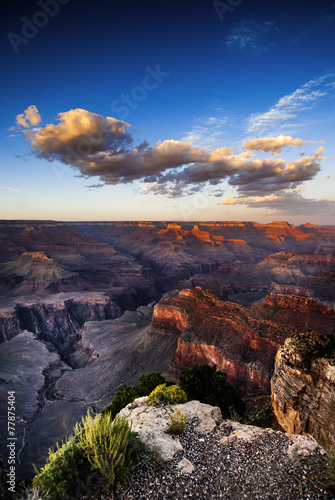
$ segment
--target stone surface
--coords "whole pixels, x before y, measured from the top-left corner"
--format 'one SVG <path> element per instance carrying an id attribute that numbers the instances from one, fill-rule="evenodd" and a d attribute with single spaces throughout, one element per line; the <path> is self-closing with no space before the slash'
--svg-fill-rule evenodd
<path id="1" fill-rule="evenodd" d="M 316 443 L 306 437 L 290 435 L 286 433 L 244 425 L 227 420 L 218 421 L 211 431 L 201 435 L 197 431 L 200 413 L 197 418 L 193 412 L 187 430 L 178 438 L 182 448 L 169 458 L 161 472 L 152 472 L 153 464 L 143 464 L 139 467 L 135 466 L 134 475 L 131 480 L 116 498 L 159 500 L 163 498 L 226 499 L 245 498 L 275 500 L 292 499 L 296 500 L 321 498 L 329 500 L 333 497 L 326 491 L 323 474 L 324 464 L 324 450 Z M 159 420 L 168 408 L 160 407 L 154 412 L 145 413 L 145 398 L 135 403 L 136 408 L 122 410 L 129 415 L 132 411 L 145 416 L 146 428 L 150 427 L 149 418 L 152 418 L 149 446 L 156 451 L 155 433 L 161 435 L 162 429 L 155 426 L 156 415 Z M 177 406 L 186 415 L 188 406 L 200 403 L 193 402 Z M 170 444 L 165 443 L 167 450 Z M 108 499 L 115 498 L 113 494 Z"/>
<path id="2" fill-rule="evenodd" d="M 24 443 L 24 435 L 27 424 L 38 416 L 44 405 L 44 399 L 43 392 L 46 380 L 47 373 L 56 370 L 62 370 L 62 364 L 58 354 L 49 352 L 45 345 L 35 339 L 33 333 L 27 332 L 23 332 L 4 344 L 0 345 L 0 394 L 1 436 L 8 437 L 7 422 L 7 403 L 8 391 L 15 391 L 15 411 L 16 421 L 15 421 L 17 464 L 19 463 L 21 449 Z M 1 439 L 0 450 L 0 454 L 3 455 L 4 466 L 7 467 L 8 452 L 5 439 Z"/>
<path id="3" fill-rule="evenodd" d="M 219 408 L 204 404 L 197 401 L 192 401 L 185 404 L 175 405 L 171 405 L 169 408 L 163 405 L 157 406 L 149 406 L 147 403 L 147 397 L 137 399 L 126 407 L 118 414 L 132 423 L 132 429 L 139 433 L 139 438 L 152 449 L 158 451 L 165 460 L 172 459 L 177 452 L 182 451 L 182 447 L 179 438 L 167 433 L 168 418 L 178 409 L 190 419 L 197 418 L 199 422 L 195 429 L 196 434 L 207 434 L 213 431 L 222 420 L 221 412 Z"/>
<path id="4" fill-rule="evenodd" d="M 325 340 L 317 334 L 311 332 L 303 335 L 290 337 L 286 340 L 284 345 L 277 354 L 275 370 L 271 381 L 272 391 L 272 403 L 275 414 L 281 426 L 288 432 L 295 434 L 305 434 L 310 435 L 325 448 L 335 448 L 335 376 L 334 351 L 333 358 L 325 358 L 322 351 L 327 344 Z"/>
<path id="5" fill-rule="evenodd" d="M 288 454 L 292 459 L 296 459 L 300 457 L 304 457 L 312 455 L 315 451 L 319 451 L 322 455 L 326 455 L 326 451 L 322 448 L 317 443 L 306 436 L 295 436 L 293 443 L 289 445 L 288 450 Z"/>
<path id="6" fill-rule="evenodd" d="M 224 436 L 220 441 L 221 444 L 226 444 L 233 439 L 237 439 L 242 441 L 249 442 L 254 440 L 264 435 L 264 429 L 255 426 L 249 425 L 244 425 L 237 422 L 231 422 L 231 432 L 228 436 Z M 275 432 L 268 428 L 267 433 Z"/>
<path id="7" fill-rule="evenodd" d="M 152 308 L 142 306 L 135 312 L 128 311 L 117 319 L 87 322 L 78 334 L 79 338 L 70 357 L 72 366 L 62 361 L 53 344 L 36 338 L 34 333 L 24 332 L 0 345 L 1 370 L 0 380 L 2 419 L 0 423 L 1 434 L 6 434 L 6 391 L 17 386 L 18 444 L 20 459 L 19 474 L 24 477 L 33 475 L 32 462 L 42 466 L 47 457 L 48 448 L 53 446 L 71 432 L 74 423 L 90 410 L 97 412 L 110 403 L 116 390 L 121 383 L 136 384 L 140 375 L 155 370 L 169 377 L 168 368 L 177 346 L 177 336 L 160 337 L 150 334 Z M 64 306 L 64 294 L 60 294 L 58 304 L 60 308 Z M 43 301 L 52 300 L 51 296 Z M 47 325 L 53 325 L 51 320 Z"/>
<path id="8" fill-rule="evenodd" d="M 177 469 L 183 474 L 191 474 L 194 470 L 194 466 L 192 463 L 192 462 L 185 458 L 183 458 L 179 463 L 177 466 Z"/>

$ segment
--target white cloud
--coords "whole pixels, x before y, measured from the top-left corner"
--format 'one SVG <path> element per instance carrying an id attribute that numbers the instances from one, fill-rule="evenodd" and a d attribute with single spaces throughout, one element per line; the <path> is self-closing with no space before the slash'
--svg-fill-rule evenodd
<path id="1" fill-rule="evenodd" d="M 4 186 L 0 186 L 0 189 L 13 191 L 18 192 L 20 192 L 20 190 L 10 187 Z"/>
<path id="2" fill-rule="evenodd" d="M 334 89 L 332 85 L 334 82 L 335 75 L 328 74 L 321 77 L 311 80 L 293 92 L 281 98 L 274 106 L 264 113 L 256 113 L 251 115 L 247 121 L 247 132 L 251 134 L 262 134 L 267 131 L 274 129 L 278 130 L 284 127 L 287 127 L 291 120 L 295 119 L 299 113 L 311 108 L 317 102 L 321 99 L 333 93 Z"/>
<path id="3" fill-rule="evenodd" d="M 273 41 L 273 36 L 274 32 L 279 32 L 279 26 L 274 22 L 270 20 L 263 21 L 263 20 L 256 18 L 250 18 L 250 19 L 242 21 L 232 27 L 229 34 L 224 41 L 227 48 L 232 49 L 236 48 L 241 51 L 249 50 L 257 54 L 270 51 L 277 46 Z"/>
<path id="4" fill-rule="evenodd" d="M 130 125 L 112 117 L 106 117 L 81 109 L 74 109 L 67 112 L 59 113 L 56 125 L 50 124 L 43 128 L 23 130 L 37 155 L 50 161 L 57 160 L 74 168 L 84 177 L 99 177 L 100 183 L 86 186 L 90 189 L 99 188 L 106 184 L 130 183 L 137 179 L 147 183 L 141 193 L 173 197 L 180 197 L 202 191 L 206 185 L 213 191 L 215 185 L 218 190 L 223 182 L 235 187 L 239 195 L 246 198 L 273 195 L 284 190 L 294 189 L 304 182 L 313 179 L 319 172 L 321 167 L 320 162 L 324 160 L 322 146 L 313 155 L 301 156 L 298 160 L 287 163 L 283 158 L 274 157 L 262 159 L 256 157 L 251 149 L 278 153 L 284 145 L 300 146 L 306 142 L 300 139 L 294 139 L 290 136 L 266 137 L 251 140 L 247 143 L 243 152 L 234 154 L 233 148 L 222 147 L 211 150 L 194 146 L 188 142 L 173 140 L 159 141 L 152 146 L 145 142 L 135 148 L 131 146 L 133 140 L 129 131 Z"/>

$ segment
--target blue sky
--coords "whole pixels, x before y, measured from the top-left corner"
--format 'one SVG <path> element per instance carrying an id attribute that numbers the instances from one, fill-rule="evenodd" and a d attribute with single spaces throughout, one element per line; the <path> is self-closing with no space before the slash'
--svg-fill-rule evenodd
<path id="1" fill-rule="evenodd" d="M 93 3 L 74 0 L 41 0 L 37 2 L 14 2 L 3 15 L 1 27 L 3 64 L 1 129 L 2 153 L 0 184 L 0 217 L 6 219 L 111 220 L 254 220 L 259 221 L 286 220 L 295 223 L 335 224 L 335 126 L 335 73 L 334 50 L 335 1 L 264 2 L 243 0 L 127 2 L 122 5 L 98 0 Z"/>

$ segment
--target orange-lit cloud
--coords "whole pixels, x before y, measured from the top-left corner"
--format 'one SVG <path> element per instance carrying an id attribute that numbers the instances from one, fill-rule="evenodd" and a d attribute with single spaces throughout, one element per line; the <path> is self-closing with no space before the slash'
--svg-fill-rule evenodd
<path id="1" fill-rule="evenodd" d="M 294 139 L 290 136 L 280 135 L 276 137 L 267 137 L 253 139 L 248 142 L 244 147 L 244 149 L 249 149 L 258 151 L 263 150 L 261 151 L 267 152 L 280 153 L 282 148 L 285 146 L 299 147 L 307 143 L 309 141 L 304 141 L 298 138 Z"/>
<path id="2" fill-rule="evenodd" d="M 30 127 L 31 126 L 37 126 L 41 121 L 41 117 L 35 105 L 30 105 L 22 114 L 18 114 L 16 117 L 16 121 L 17 125 L 20 125 L 26 128 Z"/>
<path id="3" fill-rule="evenodd" d="M 233 155 L 233 148 L 222 147 L 209 151 L 205 148 L 198 148 L 187 142 L 175 140 L 158 141 L 153 147 L 145 142 L 135 148 L 131 146 L 133 139 L 129 132 L 130 124 L 112 117 L 106 117 L 81 109 L 75 109 L 65 112 L 59 113 L 57 125 L 51 124 L 37 130 L 30 127 L 41 121 L 36 106 L 30 106 L 17 120 L 38 156 L 51 160 L 58 160 L 75 168 L 84 176 L 98 176 L 101 182 L 108 184 L 128 183 L 138 179 L 150 184 L 149 190 L 155 194 L 166 195 L 176 197 L 203 189 L 205 184 L 218 185 L 224 181 L 237 188 L 238 196 L 267 196 L 283 190 L 294 189 L 302 183 L 315 177 L 321 168 L 320 161 L 324 160 L 322 146 L 313 154 L 288 163 L 284 159 L 271 157 L 264 159 L 256 158 L 252 149 L 278 153 L 284 145 L 300 146 L 306 142 L 289 136 L 279 136 L 275 138 L 264 137 L 249 141 L 242 153 Z"/>
<path id="4" fill-rule="evenodd" d="M 72 110 L 58 114 L 58 118 L 59 123 L 56 125 L 51 124 L 37 131 L 26 131 L 26 134 L 31 141 L 31 146 L 40 152 L 48 159 L 53 157 L 58 159 L 67 163 L 83 158 L 89 159 L 90 155 L 100 152 L 106 151 L 115 140 L 117 142 L 122 141 L 131 142 L 127 136 L 126 131 L 131 125 L 111 117 L 104 118 L 100 115 L 81 109 L 72 109 Z"/>
<path id="5" fill-rule="evenodd" d="M 296 188 L 298 189 L 282 191 L 276 194 L 261 196 L 249 197 L 241 196 L 229 198 L 225 198 L 216 204 L 219 205 L 241 205 L 250 208 L 258 208 L 274 210 L 277 215 L 292 215 L 293 212 L 296 215 L 327 215 L 335 211 L 335 201 L 324 199 L 319 200 L 306 198 L 301 193 L 301 188 Z"/>

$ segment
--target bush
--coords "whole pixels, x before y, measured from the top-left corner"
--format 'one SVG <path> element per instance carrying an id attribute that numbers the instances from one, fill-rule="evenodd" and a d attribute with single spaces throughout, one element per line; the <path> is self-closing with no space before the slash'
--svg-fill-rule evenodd
<path id="1" fill-rule="evenodd" d="M 159 385 L 166 383 L 167 386 L 173 384 L 173 382 L 167 381 L 159 372 L 151 372 L 147 374 L 142 374 L 139 378 L 139 387 L 125 385 L 121 384 L 118 388 L 111 403 L 101 411 L 102 414 L 109 413 L 111 414 L 113 418 L 126 406 L 140 396 L 147 396 Z"/>
<path id="2" fill-rule="evenodd" d="M 129 458 L 128 447 L 131 429 L 127 421 L 117 416 L 113 421 L 110 414 L 98 415 L 94 421 L 92 417 L 88 412 L 85 418 L 82 419 L 82 426 L 77 423 L 75 427 L 75 432 L 77 433 L 79 446 L 84 450 L 93 470 L 97 470 L 102 475 L 102 490 L 105 491 L 110 488 L 114 489 L 122 485 L 129 475 L 129 465 L 126 459 Z"/>
<path id="3" fill-rule="evenodd" d="M 33 487 L 42 491 L 46 498 L 51 498 L 57 500 L 69 500 L 73 498 L 79 498 L 88 491 L 87 482 L 92 480 L 91 467 L 84 450 L 80 446 L 76 438 L 72 439 L 61 446 L 57 445 L 56 451 L 49 449 L 49 454 L 45 466 L 39 471 L 35 468 L 36 475 L 33 480 Z"/>
<path id="4" fill-rule="evenodd" d="M 172 383 L 171 382 L 167 382 L 164 376 L 157 372 L 153 372 L 146 374 L 142 374 L 139 378 L 139 384 L 138 391 L 141 396 L 147 396 L 159 385 L 166 383 L 167 385 L 171 385 Z"/>
<path id="5" fill-rule="evenodd" d="M 92 498 L 98 496 L 109 488 L 116 489 L 125 482 L 129 475 L 131 462 L 134 448 L 138 454 L 135 444 L 138 440 L 134 436 L 126 420 L 117 418 L 113 421 L 110 414 L 100 415 L 94 420 L 88 413 L 82 420 L 81 424 L 77 423 L 74 429 L 75 433 L 74 437 L 61 446 L 57 445 L 56 451 L 49 450 L 49 455 L 46 465 L 38 472 L 33 481 L 34 488 L 40 488 L 44 494 L 43 498 L 49 498 L 55 500 L 67 500 L 80 498 L 85 494 Z"/>
<path id="6" fill-rule="evenodd" d="M 172 414 L 170 418 L 169 417 L 167 432 L 171 434 L 174 434 L 179 435 L 186 431 L 188 425 L 187 422 L 187 416 L 183 414 L 177 409 L 174 414 Z"/>
<path id="7" fill-rule="evenodd" d="M 102 410 L 100 414 L 110 414 L 112 418 L 115 418 L 118 413 L 126 406 L 130 403 L 134 401 L 135 398 L 139 397 L 139 392 L 137 388 L 133 386 L 130 386 L 121 384 L 118 388 L 111 403 Z"/>
<path id="8" fill-rule="evenodd" d="M 165 384 L 161 384 L 152 391 L 148 398 L 148 405 L 165 404 L 179 404 L 187 402 L 187 395 L 182 389 L 175 385 L 168 386 Z"/>
<path id="9" fill-rule="evenodd" d="M 232 412 L 236 412 L 240 416 L 245 412 L 245 404 L 238 392 L 230 383 L 226 381 L 224 372 L 216 370 L 216 366 L 202 365 L 196 364 L 190 368 L 181 368 L 181 372 L 179 378 L 180 387 L 186 392 L 188 400 L 198 400 L 203 403 L 209 404 L 213 406 L 219 406 L 224 418 L 229 418 Z"/>

